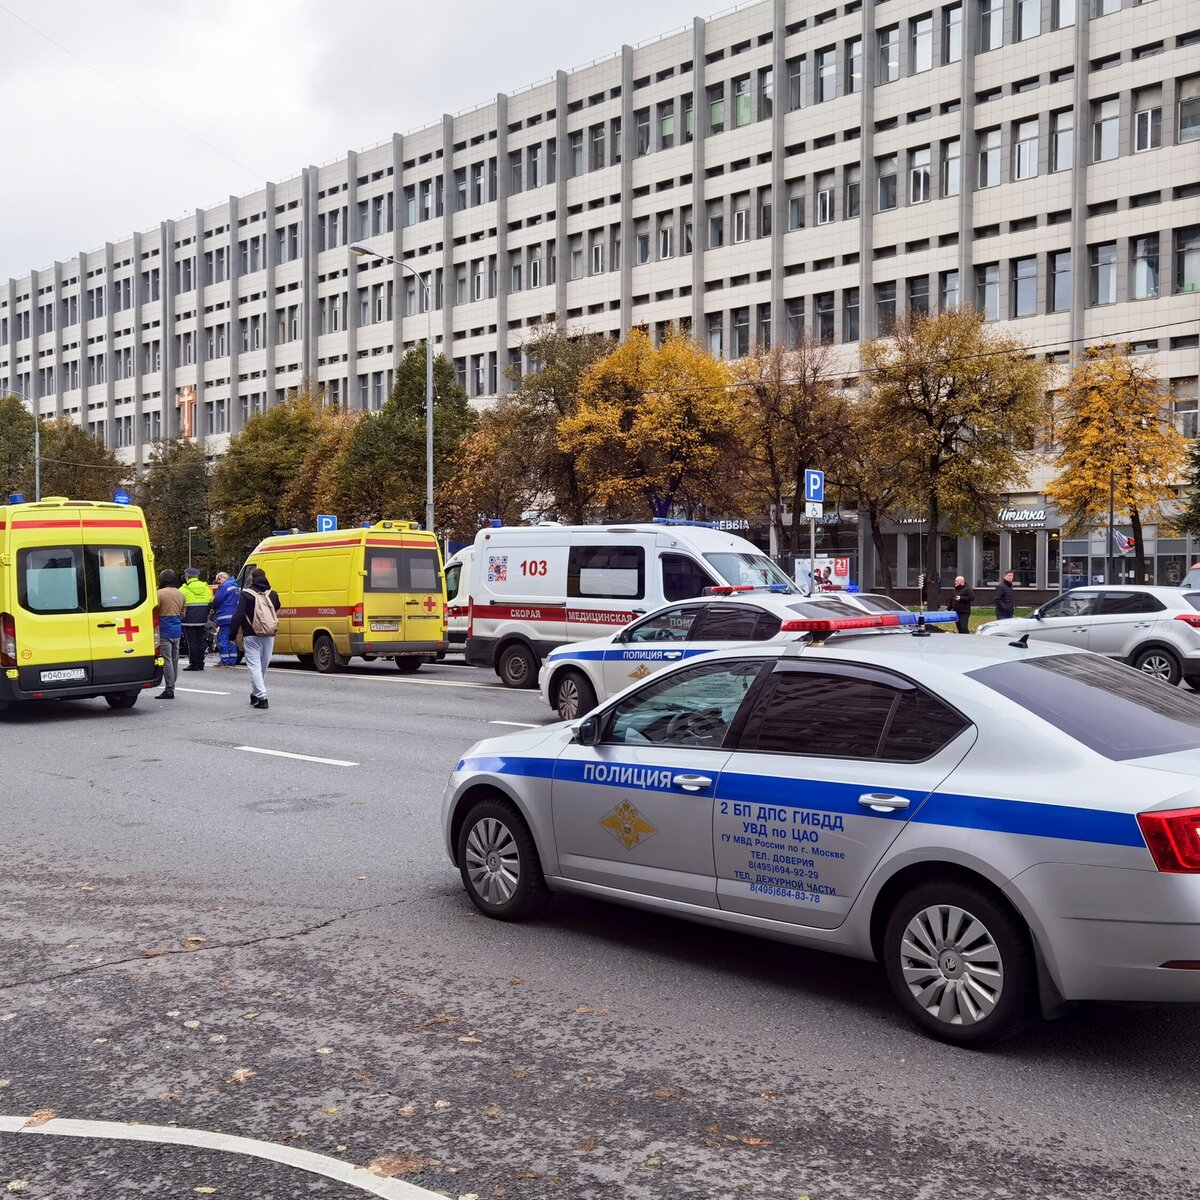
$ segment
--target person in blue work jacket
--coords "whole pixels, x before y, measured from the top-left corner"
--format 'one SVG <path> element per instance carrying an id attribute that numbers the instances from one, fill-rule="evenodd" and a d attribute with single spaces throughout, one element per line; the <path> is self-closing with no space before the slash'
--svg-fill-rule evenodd
<path id="1" fill-rule="evenodd" d="M 239 604 L 240 590 L 236 580 L 224 572 L 218 572 L 214 579 L 215 587 L 212 603 L 212 609 L 217 628 L 217 644 L 219 655 L 219 666 L 224 667 L 235 666 L 238 661 L 238 652 L 236 644 L 230 637 L 231 627 Z"/>

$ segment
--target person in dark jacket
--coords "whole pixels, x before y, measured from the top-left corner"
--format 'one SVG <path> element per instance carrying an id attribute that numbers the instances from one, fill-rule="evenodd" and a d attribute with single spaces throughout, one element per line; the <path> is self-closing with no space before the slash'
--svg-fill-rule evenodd
<path id="1" fill-rule="evenodd" d="M 237 665 L 238 657 L 237 648 L 230 635 L 232 623 L 237 610 L 240 597 L 240 591 L 237 581 L 224 572 L 218 572 L 214 581 L 215 587 L 212 603 L 213 616 L 217 626 L 217 646 L 220 657 L 219 666 L 226 667 Z"/>
<path id="2" fill-rule="evenodd" d="M 1010 568 L 1004 575 L 996 590 L 995 599 L 995 614 L 997 619 L 1008 619 L 1013 617 L 1015 612 L 1015 594 L 1013 585 L 1014 571 Z"/>
<path id="3" fill-rule="evenodd" d="M 251 681 L 250 706 L 260 709 L 268 709 L 268 704 L 265 677 L 270 661 L 278 619 L 276 615 L 280 607 L 279 595 L 271 588 L 264 570 L 256 567 L 252 572 L 246 588 L 242 589 L 232 626 L 234 636 L 240 636 Z M 269 633 L 262 630 L 260 596 L 268 600 L 272 613 Z M 259 631 L 256 631 L 256 614 L 260 614 Z"/>
<path id="4" fill-rule="evenodd" d="M 158 576 L 159 640 L 164 663 L 163 676 L 163 691 L 156 695 L 156 699 L 175 699 L 174 692 L 179 665 L 180 640 L 182 635 L 182 620 L 186 610 L 186 602 L 178 587 L 179 579 L 176 572 L 165 568 Z"/>
<path id="5" fill-rule="evenodd" d="M 183 622 L 183 631 L 189 662 L 183 671 L 203 671 L 205 664 L 208 614 L 212 599 L 211 588 L 200 579 L 200 570 L 189 566 L 185 571 L 186 580 L 181 589 L 186 606 Z"/>
<path id="6" fill-rule="evenodd" d="M 962 575 L 955 577 L 953 599 L 949 606 L 957 615 L 957 631 L 961 634 L 969 633 L 969 620 L 974 600 L 974 591 Z"/>

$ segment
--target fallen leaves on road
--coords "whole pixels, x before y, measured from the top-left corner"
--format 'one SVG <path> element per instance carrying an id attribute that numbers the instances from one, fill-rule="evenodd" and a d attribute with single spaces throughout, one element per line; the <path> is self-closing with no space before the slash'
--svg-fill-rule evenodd
<path id="1" fill-rule="evenodd" d="M 494 1118 L 502 1115 L 503 1111 L 502 1107 L 498 1104 L 493 1104 L 486 1107 L 483 1111 L 485 1116 Z"/>
<path id="2" fill-rule="evenodd" d="M 226 1082 L 232 1084 L 242 1084 L 256 1076 L 257 1072 L 251 1068 L 240 1067 L 233 1071 L 231 1077 Z"/>
<path id="3" fill-rule="evenodd" d="M 576 1014 L 584 1015 L 593 1013 L 593 1007 L 586 1005 L 580 1005 L 575 1010 Z"/>
<path id="4" fill-rule="evenodd" d="M 772 1101 L 780 1098 L 779 1093 L 771 1090 L 767 1090 L 760 1093 L 760 1098 L 764 1100 Z"/>
<path id="5" fill-rule="evenodd" d="M 753 1136 L 744 1136 L 739 1139 L 743 1145 L 750 1146 L 769 1146 L 773 1144 L 771 1140 L 765 1138 Z"/>
<path id="6" fill-rule="evenodd" d="M 242 1014 L 242 1019 L 247 1020 L 256 1020 L 260 1014 L 256 1010 Z"/>
<path id="7" fill-rule="evenodd" d="M 210 1036 L 208 1040 L 210 1044 L 227 1044 L 229 1039 L 226 1034 L 218 1033 Z"/>
<path id="8" fill-rule="evenodd" d="M 434 1161 L 407 1154 L 399 1155 L 382 1155 L 377 1157 L 365 1168 L 368 1173 L 380 1178 L 391 1178 L 403 1175 L 418 1173 L 428 1166 L 436 1165 Z"/>
<path id="9" fill-rule="evenodd" d="M 588 1152 L 595 1149 L 599 1143 L 595 1137 L 590 1137 L 579 1143 L 574 1146 L 575 1152 Z"/>
<path id="10" fill-rule="evenodd" d="M 217 1193 L 218 1189 L 214 1187 L 201 1185 L 193 1188 L 193 1193 L 204 1195 L 212 1195 Z"/>
<path id="11" fill-rule="evenodd" d="M 24 1124 L 24 1128 L 35 1128 L 46 1124 L 56 1116 L 55 1111 L 51 1108 L 43 1108 L 35 1111 Z"/>
<path id="12" fill-rule="evenodd" d="M 92 1040 L 92 1045 L 97 1046 L 107 1044 L 108 1039 L 101 1037 L 97 1037 Z"/>
<path id="13" fill-rule="evenodd" d="M 417 1113 L 418 1109 L 416 1105 L 409 1104 L 401 1107 L 397 1110 L 397 1115 L 404 1117 L 412 1117 Z"/>
<path id="14" fill-rule="evenodd" d="M 11 1079 L 5 1078 L 0 1080 L 0 1089 L 9 1087 L 11 1084 Z"/>
<path id="15" fill-rule="evenodd" d="M 183 939 L 183 945 L 192 948 L 198 947 L 202 945 L 207 941 L 206 937 L 198 935 L 192 935 Z"/>
<path id="16" fill-rule="evenodd" d="M 537 1069 L 533 1066 L 529 1066 L 519 1068 L 513 1072 L 515 1080 L 525 1080 L 530 1074 Z"/>
<path id="17" fill-rule="evenodd" d="M 516 987 L 521 986 L 526 982 L 523 978 L 515 977 L 510 980 L 510 986 Z"/>
<path id="18" fill-rule="evenodd" d="M 654 1091 L 653 1095 L 659 1098 L 682 1099 L 680 1093 L 675 1092 L 667 1088 L 659 1088 Z"/>
<path id="19" fill-rule="evenodd" d="M 200 1026 L 200 1021 L 194 1019 L 190 1019 L 183 1022 L 184 1027 L 191 1030 L 198 1029 Z"/>
<path id="20" fill-rule="evenodd" d="M 5 1022 L 10 1021 L 16 1018 L 18 1014 L 15 1012 L 11 1012 L 6 1014 L 0 1015 L 0 1022 Z"/>
<path id="21" fill-rule="evenodd" d="M 443 1111 L 453 1106 L 450 1101 L 444 1099 L 440 1099 L 435 1101 L 433 1106 L 436 1111 Z"/>
<path id="22" fill-rule="evenodd" d="M 481 1044 L 486 1040 L 484 1037 L 473 1034 L 462 1035 L 457 1038 L 457 1042 L 468 1044 Z"/>
<path id="23" fill-rule="evenodd" d="M 6 1190 L 14 1193 L 24 1191 L 28 1188 L 28 1181 L 24 1179 L 13 1179 L 8 1182 Z"/>
<path id="24" fill-rule="evenodd" d="M 317 1049 L 316 1053 L 320 1055 L 327 1056 L 333 1053 L 332 1049 L 329 1047 L 321 1047 Z"/>

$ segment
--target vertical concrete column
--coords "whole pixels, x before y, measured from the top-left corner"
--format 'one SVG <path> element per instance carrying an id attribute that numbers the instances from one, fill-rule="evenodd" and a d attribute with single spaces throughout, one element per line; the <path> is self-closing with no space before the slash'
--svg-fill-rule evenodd
<path id="1" fill-rule="evenodd" d="M 958 199 L 959 250 L 958 259 L 960 307 L 973 303 L 973 200 L 975 180 L 975 142 L 974 63 L 979 41 L 980 26 L 978 5 L 964 0 L 962 32 L 963 48 L 960 85 L 961 105 L 959 130 L 960 152 L 960 193 Z M 939 187 L 941 169 L 939 145 Z"/>
<path id="2" fill-rule="evenodd" d="M 1074 147 L 1072 173 L 1071 248 L 1072 277 L 1070 323 L 1071 352 L 1074 357 L 1082 354 L 1085 314 L 1087 306 L 1088 267 L 1087 260 L 1087 167 L 1089 156 L 1089 110 L 1088 89 L 1089 73 L 1084 68 L 1088 62 L 1089 46 L 1090 6 L 1080 3 L 1077 7 L 1074 35 L 1075 54 L 1074 99 Z"/>
<path id="3" fill-rule="evenodd" d="M 175 307 L 177 282 L 174 257 L 175 223 L 169 220 L 160 224 L 160 242 L 161 366 L 160 376 L 161 432 L 163 438 L 177 437 L 179 426 L 179 415 L 176 403 L 176 370 L 178 365 L 176 349 L 176 318 Z M 86 276 L 84 257 L 80 255 L 80 276 L 82 289 Z"/>
<path id="4" fill-rule="evenodd" d="M 301 243 L 303 248 L 302 291 L 305 318 L 303 323 L 302 358 L 302 378 L 314 385 L 319 383 L 317 372 L 318 350 L 320 333 L 318 287 L 319 234 L 318 217 L 319 168 L 310 165 L 302 171 L 302 234 Z M 267 404 L 271 405 L 273 397 L 267 396 Z"/>
<path id="5" fill-rule="evenodd" d="M 877 328 L 873 265 L 873 221 L 878 201 L 878 188 L 874 152 L 874 92 L 877 85 L 876 0 L 864 0 L 862 12 L 862 73 L 859 121 L 860 125 L 859 310 L 860 343 L 876 334 Z M 839 305 L 835 302 L 835 328 L 840 336 L 844 303 Z M 815 320 L 815 300 L 813 313 L 809 320 Z"/>
<path id="6" fill-rule="evenodd" d="M 787 220 L 787 202 L 784 163 L 785 142 L 784 129 L 786 106 L 786 18 L 787 0 L 773 0 L 772 33 L 772 62 L 774 93 L 771 134 L 772 154 L 771 187 L 772 222 L 770 240 L 771 282 L 770 301 L 772 342 L 777 345 L 785 340 L 785 323 L 783 297 L 784 266 L 783 257 L 783 236 Z"/>
<path id="7" fill-rule="evenodd" d="M 693 225 L 692 276 L 692 323 L 693 335 L 707 343 L 704 304 L 704 261 L 706 242 L 705 136 L 707 125 L 705 114 L 706 72 L 705 58 L 706 28 L 704 20 L 698 17 L 693 22 L 692 50 L 693 72 L 693 118 L 692 203 Z"/>
<path id="8" fill-rule="evenodd" d="M 240 404 L 241 394 L 239 360 L 240 344 L 238 327 L 240 306 L 239 288 L 240 284 L 240 203 L 238 197 L 231 195 L 228 200 L 229 226 L 229 267 L 228 271 L 229 301 L 226 318 L 228 327 L 227 346 L 229 369 L 229 391 L 227 428 L 231 434 L 240 428 Z M 274 227 L 272 214 L 269 208 L 267 218 L 263 223 L 268 244 L 263 259 L 268 262 L 274 250 Z M 271 347 L 267 354 L 270 361 L 274 358 L 275 323 L 272 312 L 269 316 Z M 273 297 L 274 291 L 272 287 L 267 294 Z"/>
<path id="9" fill-rule="evenodd" d="M 199 208 L 195 210 L 194 271 L 196 322 L 195 345 L 195 404 L 193 430 L 195 440 L 202 446 L 207 435 L 205 397 L 206 388 L 205 367 L 207 360 L 207 325 L 205 311 L 206 283 L 205 270 L 205 233 L 206 211 Z"/>
<path id="10" fill-rule="evenodd" d="M 454 173 L 454 118 L 447 113 L 443 118 L 443 148 L 442 161 L 443 195 L 442 255 L 444 286 L 442 352 L 453 365 L 455 343 L 453 322 L 455 297 L 453 292 L 451 276 L 454 270 L 454 201 L 451 195 Z M 425 325 L 423 321 L 415 328 L 417 337 L 424 339 Z M 432 204 L 436 213 L 436 177 L 431 183 L 433 194 Z M 433 255 L 429 260 L 432 273 Z M 397 304 L 401 294 L 397 291 Z M 417 270 L 421 266 L 418 259 Z"/>
<path id="11" fill-rule="evenodd" d="M 347 151 L 346 164 L 347 178 L 346 201 L 347 222 L 346 239 L 344 247 L 346 302 L 347 312 L 345 325 L 346 341 L 346 394 L 343 398 L 343 409 L 359 408 L 359 379 L 358 340 L 359 318 L 358 292 L 359 288 L 359 266 L 361 259 L 350 249 L 350 245 L 359 240 L 358 211 L 357 152 Z"/>
<path id="12" fill-rule="evenodd" d="M 392 268 L 392 362 L 394 371 L 402 353 L 402 272 L 399 264 L 402 255 L 405 214 L 403 176 L 403 137 L 399 134 L 393 134 L 392 151 L 393 227 L 390 254 L 394 261 Z M 443 267 L 443 291 L 446 291 L 446 271 Z M 450 207 L 449 195 L 447 191 L 446 208 Z M 443 252 L 443 264 L 449 256 Z"/>
<path id="13" fill-rule="evenodd" d="M 555 135 L 556 157 L 555 194 L 555 318 L 561 323 L 566 322 L 567 304 L 567 285 L 569 273 L 569 257 L 567 209 L 569 155 L 567 118 L 568 96 L 568 77 L 566 72 L 559 70 L 555 78 Z M 629 154 L 630 135 L 624 124 L 624 114 L 622 120 L 623 163 Z M 630 249 L 622 244 L 622 264 Z"/>
<path id="14" fill-rule="evenodd" d="M 14 390 L 17 386 L 16 379 L 16 312 L 16 281 L 10 277 L 5 287 L 5 295 L 7 307 L 8 323 L 7 350 L 8 350 L 7 387 Z"/>
<path id="15" fill-rule="evenodd" d="M 27 391 L 35 416 L 40 416 L 43 391 L 41 380 L 40 359 L 41 333 L 39 327 L 40 288 L 42 284 L 38 271 L 34 270 L 29 273 L 30 319 L 30 383 Z"/>
<path id="16" fill-rule="evenodd" d="M 276 296 L 276 223 L 275 184 L 267 183 L 264 189 L 265 221 L 265 232 L 266 244 L 263 257 L 265 270 L 265 292 L 270 297 Z M 264 375 L 264 407 L 270 407 L 274 402 L 276 391 L 276 331 L 272 323 L 265 332 L 265 344 L 267 348 Z M 315 309 L 315 301 L 311 301 L 302 286 L 299 301 L 301 306 L 300 329 L 306 332 L 310 318 L 310 306 Z M 237 430 L 241 429 L 241 407 L 239 402 L 237 413 L 231 416 L 231 428 Z M 234 325 L 231 329 L 231 335 L 240 347 L 238 327 Z"/>
<path id="17" fill-rule="evenodd" d="M 621 49 L 621 100 L 622 156 L 620 166 L 620 218 L 622 252 L 620 270 L 620 322 L 619 337 L 623 340 L 632 327 L 632 272 L 634 257 L 634 232 L 632 199 L 633 185 L 633 166 L 637 153 L 637 132 L 634 126 L 633 88 L 634 84 L 633 49 L 626 43 Z"/>
<path id="18" fill-rule="evenodd" d="M 53 295 L 54 317 L 53 348 L 53 365 L 55 392 L 55 418 L 61 417 L 64 411 L 63 400 L 64 383 L 63 364 L 63 324 L 62 313 L 63 265 L 61 261 L 55 261 L 53 271 Z M 135 235 L 135 245 L 140 246 L 140 235 Z"/>
<path id="19" fill-rule="evenodd" d="M 497 194 L 495 200 L 497 283 L 495 300 L 497 377 L 495 394 L 501 397 L 511 389 L 506 374 L 508 358 L 508 328 L 507 303 L 511 281 L 508 260 L 508 202 L 511 186 L 511 171 L 509 161 L 507 95 L 500 93 L 496 97 L 495 116 L 497 132 L 495 151 L 497 162 Z M 447 186 L 447 208 L 449 208 L 449 180 Z"/>
<path id="20" fill-rule="evenodd" d="M 105 300 L 104 333 L 104 405 L 105 443 L 110 449 L 116 446 L 115 405 L 115 352 L 113 348 L 115 321 L 115 303 L 112 291 L 114 267 L 114 245 L 110 242 L 106 242 L 103 250 L 104 258 L 103 289 Z"/>
<path id="21" fill-rule="evenodd" d="M 133 413 L 135 456 L 134 462 L 139 475 L 144 465 L 146 448 L 143 433 L 144 409 L 144 351 L 142 342 L 143 332 L 143 300 L 141 284 L 143 237 L 141 233 L 134 233 L 132 259 L 135 268 L 132 281 L 133 301 L 133 382 L 134 386 Z M 56 296 L 61 289 L 61 264 L 56 263 Z M 56 353 L 56 362 L 62 356 Z M 57 346 L 61 351 L 61 338 Z M 61 324 L 56 321 L 56 330 Z"/>

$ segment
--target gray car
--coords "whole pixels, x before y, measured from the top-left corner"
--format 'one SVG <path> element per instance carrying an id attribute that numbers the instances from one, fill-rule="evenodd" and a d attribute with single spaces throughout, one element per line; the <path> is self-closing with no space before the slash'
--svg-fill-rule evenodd
<path id="1" fill-rule="evenodd" d="M 1155 678 L 1174 685 L 1183 681 L 1200 691 L 1200 590 L 1161 586 L 1101 585 L 1071 589 L 1046 603 L 1029 616 L 989 622 L 976 630 L 981 635 L 1013 638 L 1028 635 L 1029 639 L 1085 649 L 1126 663 Z"/>
<path id="2" fill-rule="evenodd" d="M 683 662 L 621 692 L 583 719 L 480 742 L 460 759 L 445 790 L 442 818 L 447 849 L 474 904 L 486 915 L 508 921 L 536 913 L 554 891 L 571 892 L 882 963 L 899 1005 L 929 1033 L 954 1043 L 977 1045 L 1014 1033 L 1038 1012 L 1055 1016 L 1072 1000 L 1200 1002 L 1200 700 L 1101 657 L 1052 645 L 1015 646 L 999 638 L 837 635 L 826 644 L 748 645 Z"/>

